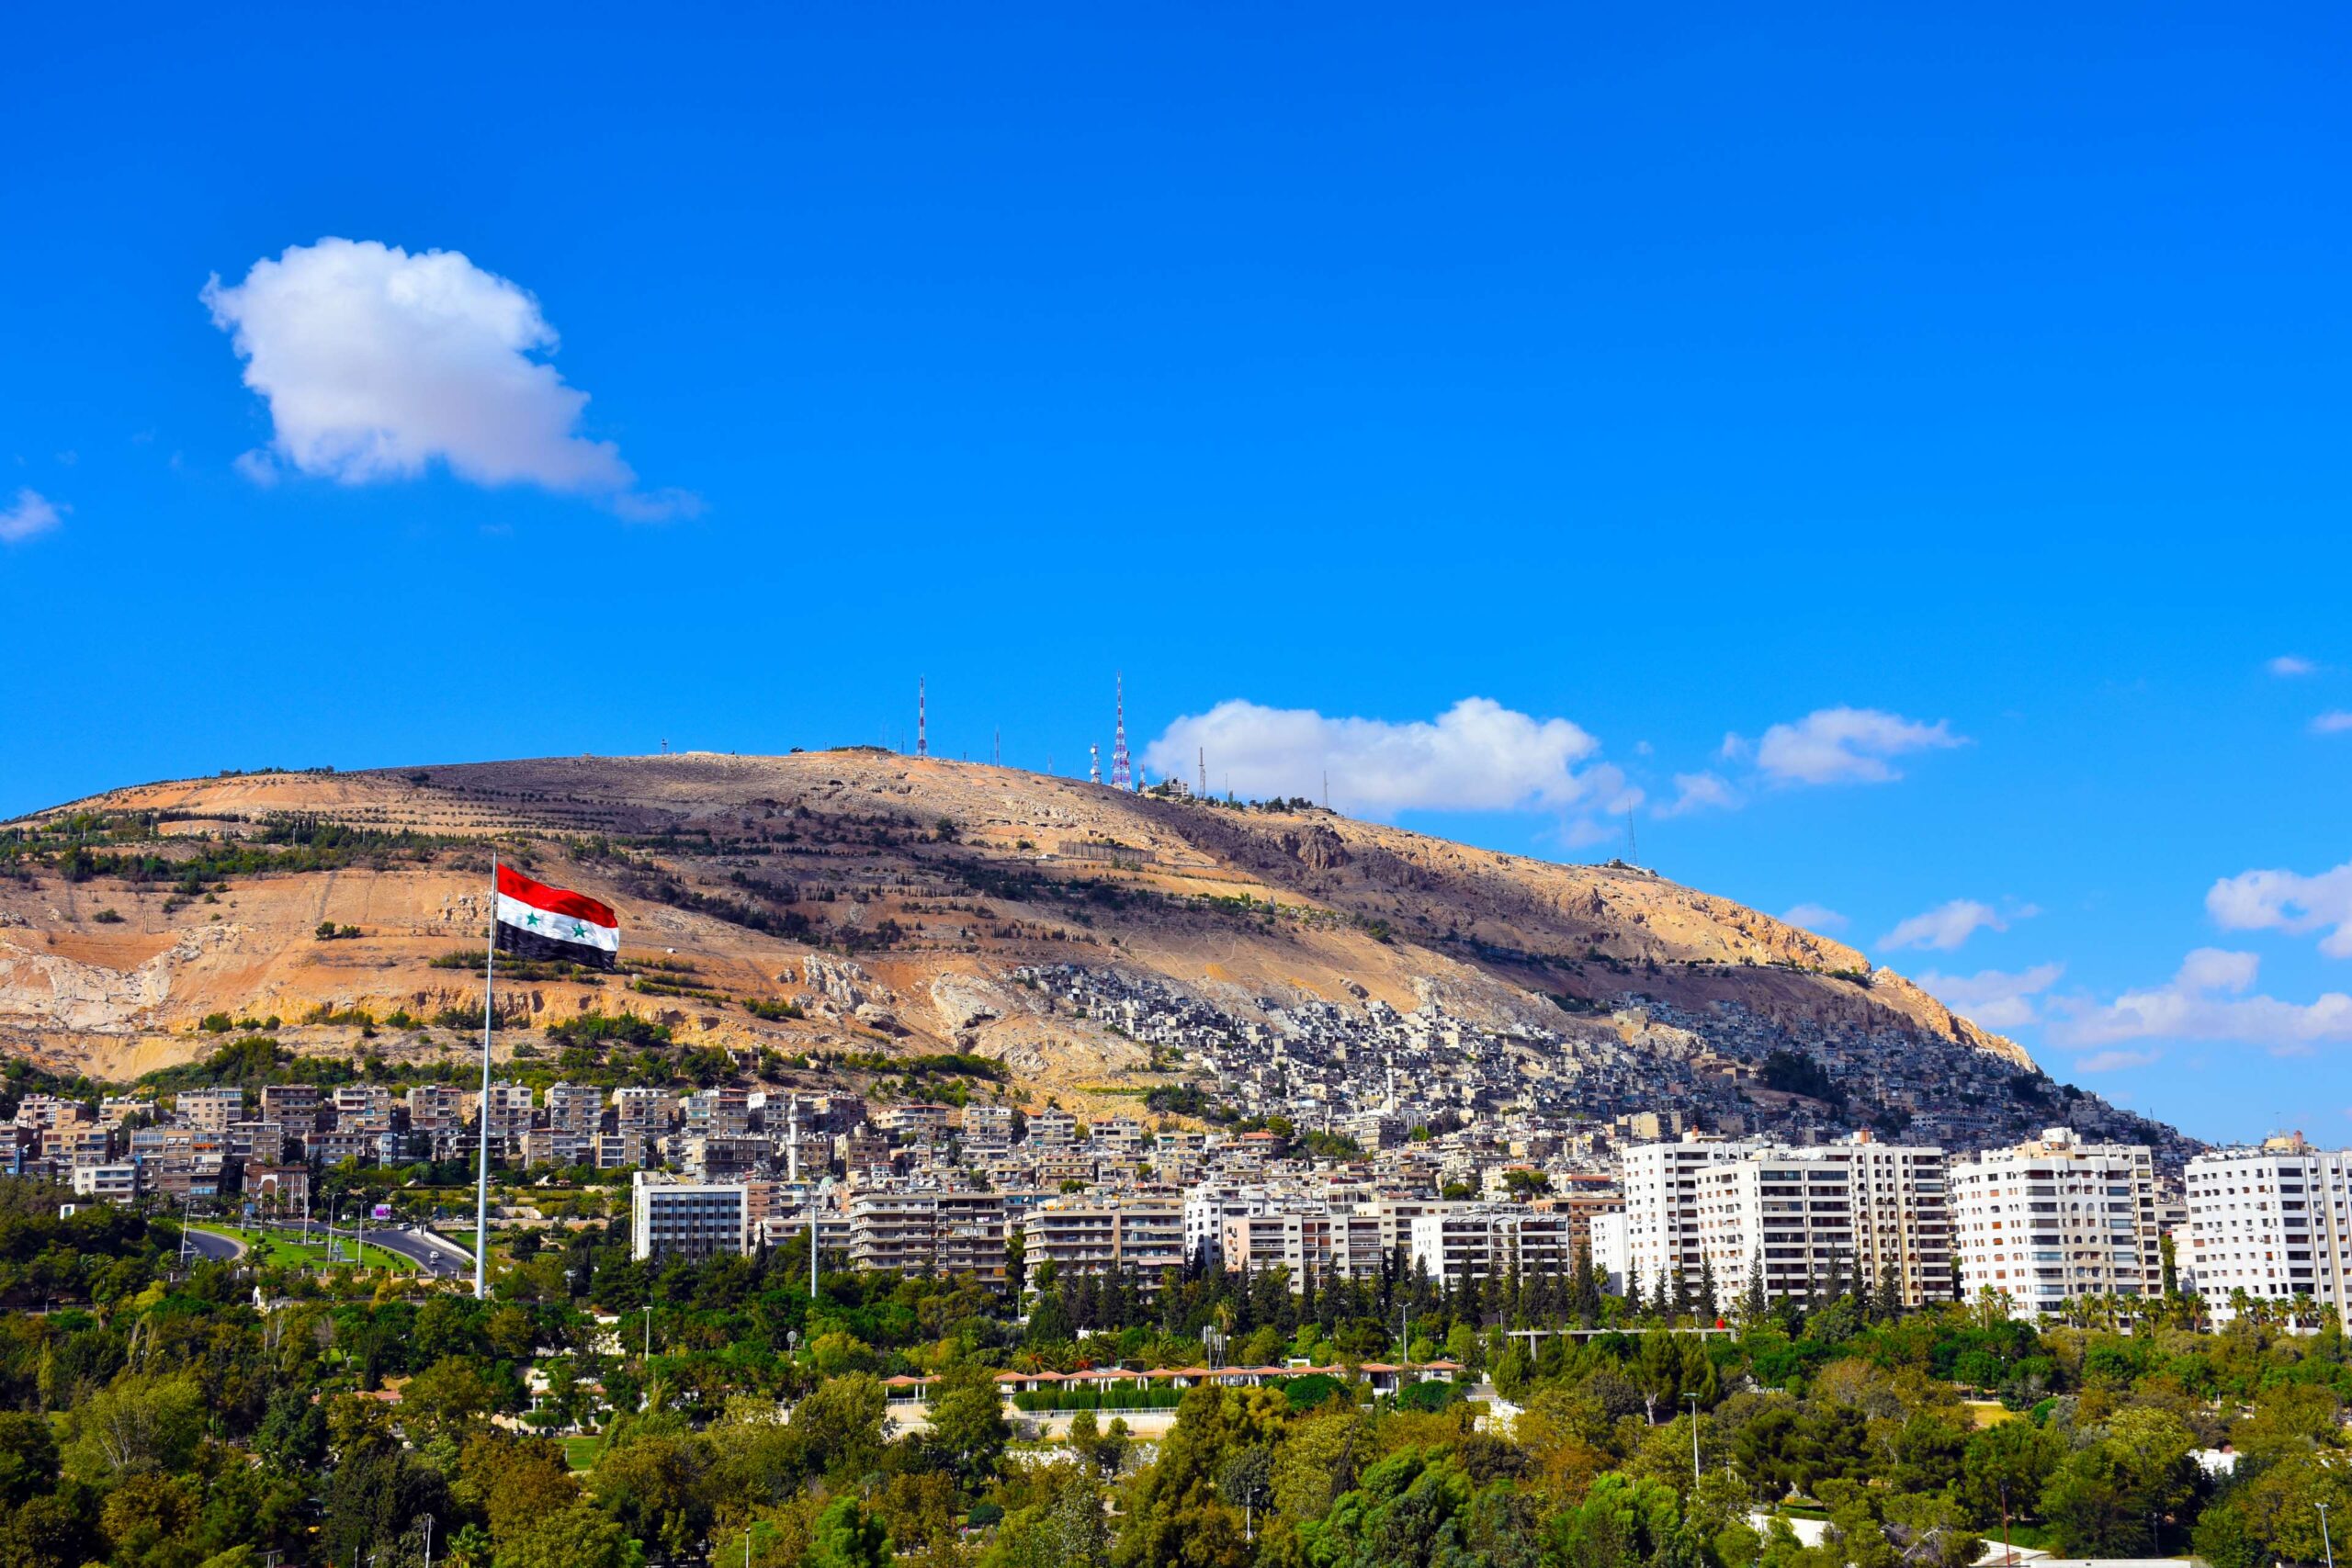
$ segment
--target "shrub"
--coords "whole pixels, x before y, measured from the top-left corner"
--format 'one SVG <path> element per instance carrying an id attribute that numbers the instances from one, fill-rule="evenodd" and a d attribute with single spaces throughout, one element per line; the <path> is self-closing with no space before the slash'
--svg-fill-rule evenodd
<path id="1" fill-rule="evenodd" d="M 1400 1409 L 1433 1414 L 1464 1396 L 1464 1392 L 1458 1385 L 1442 1381 L 1430 1380 L 1408 1385 L 1396 1395 L 1396 1404 Z"/>
<path id="2" fill-rule="evenodd" d="M 111 924 L 123 923 L 124 917 L 111 908 L 99 909 L 92 918 L 96 924 Z"/>

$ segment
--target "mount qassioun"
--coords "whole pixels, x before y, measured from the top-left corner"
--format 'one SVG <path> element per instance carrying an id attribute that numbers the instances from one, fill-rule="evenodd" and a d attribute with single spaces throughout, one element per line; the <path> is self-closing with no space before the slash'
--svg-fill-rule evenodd
<path id="1" fill-rule="evenodd" d="M 853 749 L 769 757 L 559 758 L 357 773 L 253 773 L 125 788 L 17 820 L 0 846 L 0 1050 L 116 1079 L 198 1055 L 219 1042 L 200 1021 L 277 1018 L 279 1043 L 299 1051 L 450 1052 L 465 1041 L 453 1014 L 479 1007 L 489 851 L 618 907 L 629 976 L 517 978 L 500 992 L 503 1043 L 583 1010 L 636 1012 L 667 1023 L 678 1043 L 730 1048 L 748 1075 L 791 1079 L 779 1056 L 973 1052 L 1007 1062 L 1016 1090 L 1063 1096 L 1186 1079 L 1249 1110 L 1361 1107 L 1383 1096 L 1395 1068 L 1414 1108 L 1567 1117 L 1676 1109 L 1747 1129 L 1874 1125 L 1970 1146 L 2056 1122 L 2181 1148 L 2179 1134 L 2049 1082 L 2014 1043 L 1984 1032 L 1850 948 L 1628 864 L 1564 865 L 1474 849 L 1307 807 L 1244 807 L 1134 794 L 1009 769 Z"/>

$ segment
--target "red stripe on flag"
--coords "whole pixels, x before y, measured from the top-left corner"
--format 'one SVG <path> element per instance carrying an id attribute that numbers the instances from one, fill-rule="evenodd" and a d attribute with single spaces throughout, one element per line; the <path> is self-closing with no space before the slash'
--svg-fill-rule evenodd
<path id="1" fill-rule="evenodd" d="M 611 907 L 575 892 L 556 888 L 526 877 L 502 863 L 497 868 L 497 890 L 507 897 L 553 913 L 570 916 L 607 929 L 617 929 L 617 916 Z"/>

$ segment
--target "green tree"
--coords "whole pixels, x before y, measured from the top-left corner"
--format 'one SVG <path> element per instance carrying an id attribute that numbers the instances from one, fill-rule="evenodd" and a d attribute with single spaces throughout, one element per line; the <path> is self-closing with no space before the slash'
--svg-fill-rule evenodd
<path id="1" fill-rule="evenodd" d="M 48 1422 L 39 1416 L 23 1412 L 0 1412 L 0 1504 L 13 1508 L 54 1490 L 62 1468 L 59 1451 Z"/>
<path id="2" fill-rule="evenodd" d="M 492 1568 L 626 1568 L 630 1560 L 628 1540 L 619 1523 L 584 1499 L 523 1523 L 496 1551 Z"/>
<path id="3" fill-rule="evenodd" d="M 930 1427 L 924 1445 L 967 1493 L 975 1493 L 993 1477 L 1011 1436 L 992 1374 L 978 1365 L 960 1364 L 944 1373 L 933 1386 L 929 1413 Z"/>
<path id="4" fill-rule="evenodd" d="M 202 1437 L 206 1410 L 205 1397 L 193 1377 L 154 1378 L 128 1373 L 68 1414 L 64 1424 L 69 1437 L 62 1446 L 62 1467 L 68 1476 L 103 1484 L 124 1475 L 188 1469 Z"/>
<path id="5" fill-rule="evenodd" d="M 1970 1438 L 1962 1453 L 1961 1499 L 1979 1524 L 2001 1523 L 2005 1528 L 2018 1515 L 2034 1507 L 2062 1453 L 2062 1444 L 2027 1420 L 2014 1419 L 1996 1423 Z"/>
<path id="6" fill-rule="evenodd" d="M 837 1498 L 818 1518 L 806 1568 L 888 1568 L 895 1560 L 893 1544 L 881 1520 L 865 1510 L 854 1497 Z"/>

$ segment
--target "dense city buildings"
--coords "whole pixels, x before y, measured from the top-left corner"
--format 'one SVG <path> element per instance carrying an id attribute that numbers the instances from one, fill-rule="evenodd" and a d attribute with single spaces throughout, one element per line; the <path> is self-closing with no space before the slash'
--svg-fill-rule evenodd
<path id="1" fill-rule="evenodd" d="M 2168 1224 L 2149 1146 L 2097 1143 L 2066 1129 L 1972 1156 L 1862 1133 L 1791 1142 L 1701 1129 L 1681 1107 L 1565 1120 L 1472 1099 L 1432 1117 L 1421 1085 L 1384 1069 L 1375 1105 L 1338 1117 L 1294 1097 L 1274 1126 L 1016 1106 L 1011 1094 L 871 1104 L 855 1093 L 792 1094 L 725 1087 L 693 1091 L 495 1081 L 487 1099 L 461 1086 L 287 1085 L 88 1102 L 27 1094 L 0 1136 L 0 1163 L 12 1173 L 51 1177 L 86 1201 L 238 1201 L 257 1213 L 299 1217 L 321 1168 L 472 1158 L 486 1119 L 493 1160 L 540 1173 L 631 1172 L 631 1240 L 640 1257 L 705 1256 L 796 1238 L 816 1223 L 825 1256 L 862 1269 L 1006 1281 L 1017 1251 L 1030 1270 L 1126 1275 L 1143 1290 L 1186 1265 L 1283 1277 L 1295 1292 L 1324 1280 L 1417 1273 L 1452 1282 L 1571 1276 L 1583 1259 L 1613 1289 L 1732 1314 L 1758 1300 L 1807 1302 L 1853 1289 L 1913 1306 L 1992 1290 L 2020 1315 L 2058 1312 L 2084 1297 L 2152 1295 L 2163 1288 L 2158 1235 Z M 2279 1140 L 2196 1159 L 2177 1221 L 2180 1274 L 2224 1313 L 2229 1297 L 2343 1305 L 2352 1284 L 2344 1157 Z M 1441 1017 L 1396 1016 L 1407 1042 L 1453 1032 Z M 1108 1010 L 1144 1027 L 1158 1016 L 1140 996 Z"/>

